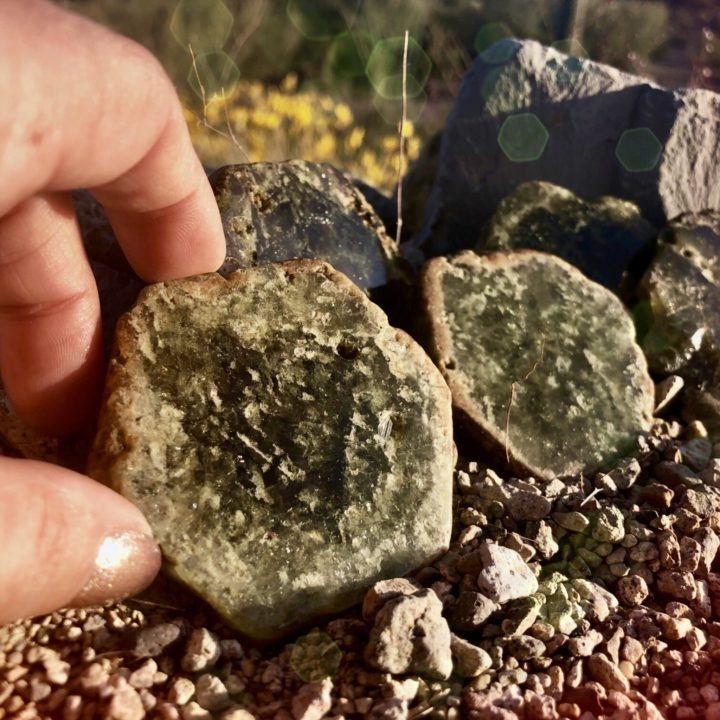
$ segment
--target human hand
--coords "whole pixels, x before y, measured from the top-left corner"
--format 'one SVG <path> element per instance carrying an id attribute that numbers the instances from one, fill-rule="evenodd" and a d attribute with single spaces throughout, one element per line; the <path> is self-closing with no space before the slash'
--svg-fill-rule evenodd
<path id="1" fill-rule="evenodd" d="M 90 423 L 95 413 L 103 375 L 99 296 L 80 236 L 68 190 L 86 186 L 103 205 L 129 263 L 149 283 L 218 269 L 224 258 L 225 244 L 218 210 L 201 164 L 192 147 L 175 90 L 155 58 L 138 45 L 45 0 L 2 0 L 0 7 L 0 84 L 4 97 L 0 112 L 0 374 L 15 411 L 31 426 L 54 435 L 71 433 Z M 147 586 L 159 569 L 160 555 L 145 519 L 133 505 L 107 488 L 67 469 L 33 461 L 0 457 L 0 623 L 46 612 L 68 604 L 90 603 L 127 596 Z"/>

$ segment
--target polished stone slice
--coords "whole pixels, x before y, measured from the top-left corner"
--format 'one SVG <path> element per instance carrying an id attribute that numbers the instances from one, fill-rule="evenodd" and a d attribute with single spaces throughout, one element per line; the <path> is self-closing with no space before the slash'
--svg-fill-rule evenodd
<path id="1" fill-rule="evenodd" d="M 277 638 L 320 614 L 337 611 L 357 602 L 366 588 L 379 579 L 403 575 L 446 550 L 450 538 L 453 452 L 450 395 L 443 379 L 424 352 L 407 335 L 389 326 L 385 315 L 347 278 L 320 261 L 297 261 L 237 271 L 225 279 L 216 274 L 150 286 L 118 326 L 115 358 L 111 361 L 104 407 L 88 471 L 136 503 L 148 518 L 161 545 L 169 570 L 207 600 L 238 629 L 257 638 Z"/>
<path id="2" fill-rule="evenodd" d="M 564 259 L 579 269 L 589 278 L 615 291 L 620 290 L 643 251 L 647 252 L 656 233 L 655 228 L 642 217 L 637 206 L 630 202 L 607 196 L 591 200 L 583 200 L 566 189 L 550 183 L 537 181 L 522 184 L 508 197 L 501 201 L 477 246 L 477 250 L 503 250 L 530 249 L 551 253 Z"/>
<path id="3" fill-rule="evenodd" d="M 232 165 L 220 168 L 210 178 L 221 213 L 227 244 L 227 258 L 220 271 L 222 275 L 241 267 L 300 258 L 326 260 L 362 288 L 368 290 L 384 286 L 399 276 L 399 257 L 395 242 L 388 237 L 382 223 L 362 194 L 347 177 L 330 165 L 291 160 L 285 162 Z"/>
<path id="4" fill-rule="evenodd" d="M 655 390 L 639 347 L 635 344 L 633 323 L 617 297 L 562 260 L 551 255 L 525 250 L 480 256 L 470 251 L 451 258 L 437 258 L 427 263 L 423 275 L 423 289 L 429 333 L 430 350 L 450 386 L 458 416 L 467 429 L 499 459 L 507 460 L 517 472 L 547 479 L 605 468 L 632 450 L 638 434 L 649 429 Z"/>

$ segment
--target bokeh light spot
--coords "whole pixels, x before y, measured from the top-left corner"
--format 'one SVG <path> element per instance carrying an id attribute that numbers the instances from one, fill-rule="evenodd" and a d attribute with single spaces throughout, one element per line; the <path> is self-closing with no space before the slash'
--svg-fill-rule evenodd
<path id="1" fill-rule="evenodd" d="M 641 127 L 624 131 L 618 141 L 615 152 L 620 164 L 629 172 L 646 172 L 655 168 L 662 154 L 663 146 L 651 129 L 646 127 Z"/>
<path id="2" fill-rule="evenodd" d="M 346 32 L 339 35 L 332 40 L 325 59 L 324 71 L 334 78 L 343 79 L 352 79 L 365 76 L 365 69 L 372 42 L 369 36 L 361 32 L 351 33 Z"/>
<path id="3" fill-rule="evenodd" d="M 379 114 L 386 123 L 394 127 L 398 127 L 402 117 L 402 102 L 398 99 L 386 99 L 379 95 L 375 95 L 373 99 L 373 105 Z M 406 119 L 410 121 L 415 122 L 419 120 L 427 104 L 427 94 L 422 90 L 418 95 L 408 100 Z"/>
<path id="4" fill-rule="evenodd" d="M 192 90 L 200 99 L 211 100 L 213 96 L 223 93 L 229 94 L 238 82 L 240 77 L 239 69 L 232 59 L 223 51 L 199 54 L 195 59 L 195 66 L 190 68 L 187 80 Z"/>
<path id="5" fill-rule="evenodd" d="M 170 25 L 171 32 L 179 44 L 186 48 L 191 47 L 195 53 L 204 53 L 221 49 L 225 44 L 231 31 L 234 19 L 232 14 L 222 0 L 180 0 L 173 13 Z"/>
<path id="6" fill-rule="evenodd" d="M 366 66 L 366 74 L 375 91 L 382 97 L 388 99 L 402 98 L 403 55 L 404 51 L 404 37 L 399 36 L 378 41 L 373 48 Z M 408 44 L 407 85 L 407 97 L 416 97 L 422 92 L 432 67 L 432 61 L 419 44 L 410 36 Z"/>
<path id="7" fill-rule="evenodd" d="M 316 0 L 288 0 L 286 7 L 286 12 L 291 22 L 304 37 L 311 40 L 326 40 L 345 32 L 354 21 L 360 0 L 338 0 L 334 3 L 323 3 Z"/>
<path id="8" fill-rule="evenodd" d="M 543 153 L 549 138 L 548 131 L 538 117 L 532 113 L 522 113 L 508 116 L 503 123 L 498 136 L 498 144 L 505 155 L 513 162 L 529 162 L 537 160 Z"/>
<path id="9" fill-rule="evenodd" d="M 290 660 L 290 665 L 300 678 L 306 682 L 316 682 L 328 677 L 332 677 L 337 674 L 342 657 L 342 651 L 329 635 L 318 630 L 314 630 L 298 639 L 293 645 Z"/>
<path id="10" fill-rule="evenodd" d="M 484 61 L 489 62 L 505 62 L 512 54 L 513 47 L 509 49 L 503 44 L 499 45 L 495 50 L 490 49 L 500 41 L 513 37 L 513 35 L 508 26 L 501 22 L 493 22 L 484 24 L 478 29 L 473 42 L 473 46 L 477 53 L 481 55 Z M 495 54 L 499 54 L 499 59 L 495 59 Z M 509 52 L 511 55 L 504 56 Z"/>

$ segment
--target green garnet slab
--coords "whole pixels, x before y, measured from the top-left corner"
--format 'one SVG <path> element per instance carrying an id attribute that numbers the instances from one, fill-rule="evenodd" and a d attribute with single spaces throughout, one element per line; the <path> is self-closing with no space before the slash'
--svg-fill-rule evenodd
<path id="1" fill-rule="evenodd" d="M 157 284 L 144 290 L 135 307 L 120 320 L 89 472 L 133 501 L 146 515 L 163 550 L 168 570 L 209 602 L 240 631 L 258 638 L 277 638 L 320 615 L 350 607 L 377 580 L 404 574 L 444 552 L 450 540 L 453 453 L 450 393 L 442 377 L 420 347 L 404 333 L 389 326 L 386 316 L 348 279 L 321 261 L 301 260 L 235 271 L 225 278 L 215 274 Z"/>
<path id="2" fill-rule="evenodd" d="M 547 479 L 606 467 L 632 449 L 638 434 L 650 428 L 654 394 L 644 357 L 635 341 L 633 322 L 616 296 L 564 261 L 552 255 L 528 250 L 480 255 L 468 251 L 452 258 L 435 258 L 425 266 L 423 285 L 431 350 L 450 387 L 459 418 L 475 437 L 519 472 Z"/>

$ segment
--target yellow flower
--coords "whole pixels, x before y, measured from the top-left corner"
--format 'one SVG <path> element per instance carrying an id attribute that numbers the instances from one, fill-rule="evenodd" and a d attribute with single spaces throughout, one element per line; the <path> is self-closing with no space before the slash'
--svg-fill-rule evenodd
<path id="1" fill-rule="evenodd" d="M 353 115 L 348 105 L 341 103 L 335 106 L 334 112 L 337 122 L 336 124 L 338 128 L 343 129 L 347 128 L 353 122 Z"/>
<path id="2" fill-rule="evenodd" d="M 346 142 L 346 146 L 349 151 L 354 151 L 361 147 L 364 138 L 365 132 L 364 128 L 360 127 L 354 127 L 347 138 Z"/>

